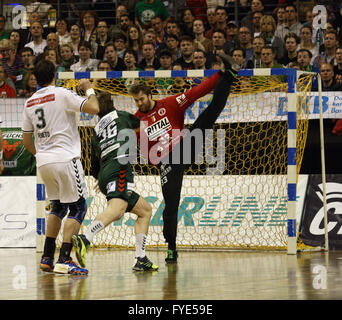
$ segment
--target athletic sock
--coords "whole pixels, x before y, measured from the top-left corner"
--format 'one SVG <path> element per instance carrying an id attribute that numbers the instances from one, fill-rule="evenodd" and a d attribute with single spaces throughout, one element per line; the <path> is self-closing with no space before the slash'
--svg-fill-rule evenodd
<path id="1" fill-rule="evenodd" d="M 104 229 L 104 224 L 100 221 L 96 220 L 92 222 L 87 229 L 84 234 L 87 239 L 90 243 L 92 242 L 95 235 L 96 234 L 103 229 Z"/>
<path id="2" fill-rule="evenodd" d="M 58 263 L 63 263 L 69 260 L 70 260 L 70 255 L 72 248 L 72 243 L 67 243 L 63 242 L 61 247 L 60 252 L 59 258 L 57 262 Z"/>
<path id="3" fill-rule="evenodd" d="M 145 257 L 146 255 L 145 248 L 147 235 L 143 234 L 136 234 L 136 258 L 140 257 L 141 258 Z"/>
<path id="4" fill-rule="evenodd" d="M 46 237 L 44 245 L 43 257 L 48 257 L 53 259 L 56 247 L 56 238 L 48 237 Z"/>

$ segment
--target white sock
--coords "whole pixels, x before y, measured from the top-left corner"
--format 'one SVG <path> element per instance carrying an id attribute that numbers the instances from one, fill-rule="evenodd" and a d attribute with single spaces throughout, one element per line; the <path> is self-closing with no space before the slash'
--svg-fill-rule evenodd
<path id="1" fill-rule="evenodd" d="M 100 221 L 96 220 L 92 222 L 87 229 L 84 234 L 85 236 L 89 242 L 92 242 L 95 235 L 96 234 L 103 229 L 104 229 L 104 224 Z"/>
<path id="2" fill-rule="evenodd" d="M 145 247 L 147 235 L 143 234 L 136 234 L 136 257 L 141 257 L 141 258 L 145 257 L 146 253 L 145 251 Z"/>

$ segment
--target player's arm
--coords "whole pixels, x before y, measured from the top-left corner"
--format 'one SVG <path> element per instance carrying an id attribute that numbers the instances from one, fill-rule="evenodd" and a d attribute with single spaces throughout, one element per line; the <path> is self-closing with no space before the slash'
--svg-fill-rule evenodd
<path id="1" fill-rule="evenodd" d="M 34 143 L 33 137 L 33 133 L 31 132 L 23 132 L 23 143 L 25 147 L 31 154 L 35 155 L 36 153 L 36 149 Z"/>
<path id="2" fill-rule="evenodd" d="M 198 85 L 186 91 L 182 94 L 175 96 L 175 98 L 178 104 L 183 110 L 187 108 L 193 104 L 196 100 L 202 97 L 211 92 L 214 88 L 218 80 L 221 76 L 220 72 L 216 72 L 216 73 Z"/>
<path id="3" fill-rule="evenodd" d="M 86 93 L 88 98 L 84 103 L 82 106 L 82 110 L 80 111 L 85 112 L 91 114 L 97 114 L 99 111 L 99 103 L 94 90 L 91 83 L 88 79 L 80 79 L 80 86 Z"/>

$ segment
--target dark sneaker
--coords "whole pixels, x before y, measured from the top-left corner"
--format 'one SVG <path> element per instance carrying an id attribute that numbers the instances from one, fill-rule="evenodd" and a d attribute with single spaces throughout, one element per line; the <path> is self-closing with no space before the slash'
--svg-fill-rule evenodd
<path id="1" fill-rule="evenodd" d="M 177 262 L 178 254 L 176 250 L 172 250 L 168 249 L 167 253 L 167 257 L 165 258 L 165 262 L 168 263 L 175 263 Z"/>
<path id="2" fill-rule="evenodd" d="M 158 270 L 158 266 L 153 264 L 147 257 L 146 255 L 145 257 L 141 258 L 140 257 L 136 258 L 137 260 L 134 266 L 133 265 L 133 270 L 136 271 L 156 271 Z"/>
<path id="3" fill-rule="evenodd" d="M 40 269 L 45 272 L 53 272 L 54 268 L 53 261 L 54 263 L 54 259 L 49 257 L 42 257 L 41 260 L 40 265 Z"/>
<path id="4" fill-rule="evenodd" d="M 75 248 L 76 256 L 79 263 L 81 267 L 85 268 L 85 260 L 86 254 L 90 246 L 90 244 L 86 237 L 82 234 L 78 235 L 73 235 L 72 238 L 73 247 Z"/>
<path id="5" fill-rule="evenodd" d="M 235 75 L 238 73 L 241 68 L 240 67 L 235 61 L 232 57 L 224 53 L 219 53 L 219 57 L 221 58 L 223 63 L 225 67 L 225 71 L 227 72 L 228 70 L 232 71 Z"/>

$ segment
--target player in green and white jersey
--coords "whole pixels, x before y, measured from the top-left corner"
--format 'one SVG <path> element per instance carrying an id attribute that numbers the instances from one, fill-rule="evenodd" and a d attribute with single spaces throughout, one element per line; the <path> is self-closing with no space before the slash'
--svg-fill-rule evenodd
<path id="1" fill-rule="evenodd" d="M 108 206 L 104 211 L 96 216 L 95 220 L 91 222 L 85 233 L 73 236 L 73 244 L 76 250 L 76 255 L 79 262 L 84 267 L 86 253 L 95 235 L 111 223 L 120 219 L 126 211 L 137 215 L 137 219 L 134 226 L 136 239 L 136 262 L 133 268 L 136 271 L 149 271 L 158 270 L 158 266 L 155 265 L 146 257 L 145 246 L 149 225 L 152 213 L 151 205 L 142 197 L 134 191 L 134 180 L 132 167 L 130 161 L 131 151 L 136 149 L 135 136 L 134 130 L 140 128 L 140 121 L 133 115 L 124 111 L 119 111 L 114 108 L 110 93 L 101 93 L 98 97 L 100 108 L 99 117 L 101 118 L 95 128 L 92 140 L 91 173 L 98 181 L 98 186 L 100 190 L 106 197 Z"/>

